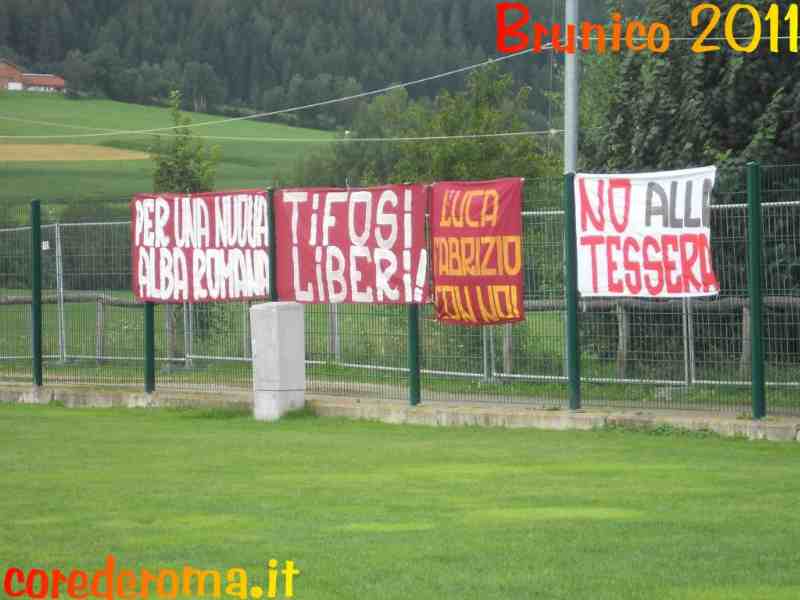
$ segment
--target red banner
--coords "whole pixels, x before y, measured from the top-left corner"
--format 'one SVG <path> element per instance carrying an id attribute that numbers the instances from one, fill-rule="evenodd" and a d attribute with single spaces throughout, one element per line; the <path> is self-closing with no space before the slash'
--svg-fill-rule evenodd
<path id="1" fill-rule="evenodd" d="M 430 221 L 432 242 L 434 291 L 438 319 L 443 323 L 466 325 L 490 325 L 522 321 L 524 317 L 522 256 L 522 179 L 505 179 L 485 182 L 447 182 L 434 185 Z"/>
<path id="2" fill-rule="evenodd" d="M 298 189 L 277 191 L 274 201 L 277 254 L 277 289 L 281 300 L 309 303 L 358 303 L 381 304 L 425 303 L 428 299 L 427 265 L 428 259 L 425 238 L 426 195 L 422 185 L 403 185 L 360 189 Z"/>
<path id="3" fill-rule="evenodd" d="M 136 298 L 143 301 L 161 303 L 199 303 L 269 298 L 270 287 L 268 198 L 265 192 L 254 190 L 185 195 L 181 194 L 136 195 L 131 203 L 132 285 Z"/>

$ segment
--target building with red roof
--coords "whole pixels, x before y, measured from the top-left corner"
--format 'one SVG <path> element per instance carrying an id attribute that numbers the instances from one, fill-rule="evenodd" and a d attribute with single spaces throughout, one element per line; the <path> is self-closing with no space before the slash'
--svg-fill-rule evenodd
<path id="1" fill-rule="evenodd" d="M 6 60 L 0 59 L 0 89 L 13 90 L 22 90 L 23 86 L 22 73 L 14 63 Z"/>
<path id="2" fill-rule="evenodd" d="M 49 74 L 23 73 L 14 63 L 4 59 L 0 59 L 0 89 L 12 91 L 53 92 L 64 92 L 66 85 L 65 80 L 60 76 Z"/>
<path id="3" fill-rule="evenodd" d="M 23 84 L 23 88 L 28 91 L 59 92 L 63 92 L 65 88 L 65 80 L 59 76 L 48 74 L 22 74 Z"/>

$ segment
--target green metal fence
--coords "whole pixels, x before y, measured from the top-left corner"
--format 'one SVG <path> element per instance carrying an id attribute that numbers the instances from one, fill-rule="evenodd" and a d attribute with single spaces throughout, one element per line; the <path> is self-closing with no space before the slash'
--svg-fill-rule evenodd
<path id="1" fill-rule="evenodd" d="M 800 165 L 760 168 L 759 195 L 763 203 L 760 232 L 761 302 L 753 306 L 748 266 L 748 208 L 747 170 L 743 167 L 719 172 L 712 213 L 712 240 L 715 269 L 723 289 L 718 298 L 670 301 L 627 299 L 578 300 L 574 305 L 581 359 L 570 370 L 568 320 L 570 304 L 565 283 L 565 245 L 564 180 L 558 177 L 527 182 L 524 207 L 525 304 L 527 321 L 512 326 L 469 328 L 440 325 L 429 305 L 414 311 L 405 306 L 317 305 L 306 309 L 306 354 L 309 391 L 399 400 L 409 399 L 409 365 L 415 366 L 412 317 L 419 320 L 420 401 L 503 402 L 555 407 L 577 407 L 575 371 L 580 371 L 580 407 L 700 409 L 748 414 L 752 411 L 754 371 L 760 345 L 764 354 L 765 397 L 768 414 L 800 414 Z M 125 222 L 46 224 L 41 227 L 42 343 L 44 384 L 83 384 L 144 387 L 146 311 L 131 295 L 129 224 Z M 251 387 L 250 329 L 246 302 L 203 306 L 157 306 L 152 310 L 155 388 L 218 390 Z M 32 264 L 31 227 L 0 228 L 0 382 L 30 382 L 32 377 L 31 314 Z M 752 334 L 761 312 L 761 335 Z"/>
<path id="2" fill-rule="evenodd" d="M 0 380 L 16 382 L 30 382 L 32 378 L 31 315 L 31 274 L 32 270 L 30 249 L 31 231 L 30 226 L 5 228 L 0 235 L 0 323 L 2 327 L 0 334 Z M 3 217 L 6 223 L 28 223 L 30 219 L 27 206 L 24 210 L 5 207 L 3 211 Z"/>

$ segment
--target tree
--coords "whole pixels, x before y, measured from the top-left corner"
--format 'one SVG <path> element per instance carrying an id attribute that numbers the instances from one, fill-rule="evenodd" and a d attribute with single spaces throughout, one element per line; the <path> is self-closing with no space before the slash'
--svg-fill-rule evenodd
<path id="1" fill-rule="evenodd" d="M 388 182 L 481 179 L 509 176 L 532 177 L 555 173 L 556 162 L 544 152 L 538 140 L 531 136 L 505 137 L 444 141 L 359 143 L 357 138 L 403 138 L 452 136 L 517 132 L 527 128 L 520 114 L 527 105 L 529 90 L 524 87 L 517 92 L 511 75 L 503 75 L 497 67 L 488 67 L 472 73 L 464 91 L 454 94 L 447 92 L 440 94 L 433 103 L 411 100 L 406 90 L 400 89 L 376 98 L 359 109 L 353 121 L 353 130 L 347 135 L 355 141 L 337 144 L 333 150 L 324 150 L 303 162 L 294 175 L 294 184 L 344 184 L 346 177 L 354 186 Z"/>
<path id="2" fill-rule="evenodd" d="M 73 50 L 68 53 L 64 66 L 64 75 L 68 90 L 71 95 L 77 95 L 81 93 L 89 93 L 96 87 L 95 76 L 95 71 L 93 67 L 84 57 L 80 50 Z"/>
<path id="3" fill-rule="evenodd" d="M 23 64 L 25 62 L 22 57 L 9 47 L 5 46 L 0 46 L 0 56 L 4 59 L 19 65 Z"/>
<path id="4" fill-rule="evenodd" d="M 375 89 L 393 82 L 406 81 L 495 55 L 494 4 L 471 0 L 427 2 L 423 11 L 416 0 L 381 0 L 274 2 L 247 0 L 120 0 L 113 2 L 94 0 L 1 0 L 0 5 L 0 46 L 9 46 L 29 69 L 60 73 L 68 52 L 78 49 L 95 70 L 96 90 L 114 98 L 151 102 L 148 78 L 141 70 L 143 64 L 161 65 L 166 74 L 168 62 L 179 67 L 170 89 L 181 89 L 187 107 L 213 111 L 228 103 L 254 109 L 273 89 L 280 88 L 284 97 L 295 96 L 299 86 L 292 88 L 292 78 L 300 72 L 305 82 L 326 83 L 326 99 L 345 86 L 348 90 Z M 288 122 L 314 127 L 352 129 L 353 110 L 333 105 L 281 118 Z M 548 81 L 538 75 L 551 59 L 545 54 L 503 63 L 503 68 L 514 75 L 516 82 Z M 415 86 L 409 90 L 411 99 L 427 98 L 464 80 L 458 77 Z M 553 0 L 528 0 L 527 4 L 535 15 L 551 15 Z M 542 113 L 547 106 L 541 93 L 532 93 L 526 110 Z M 587 5 L 587 18 L 601 12 Z M 166 100 L 169 91 L 163 91 L 156 101 Z M 358 81 L 347 80 L 356 73 Z"/>
<path id="5" fill-rule="evenodd" d="M 117 84 L 117 79 L 119 74 L 123 68 L 123 63 L 116 47 L 110 44 L 106 43 L 90 53 L 86 58 L 94 72 L 97 89 L 110 97 L 114 98 Z"/>
<path id="6" fill-rule="evenodd" d="M 138 88 L 137 92 L 140 102 L 147 103 L 153 102 L 159 98 L 167 96 L 174 87 L 170 87 L 169 83 L 166 79 L 165 73 L 160 65 L 152 64 L 146 62 L 141 65 L 139 72 L 139 77 L 137 83 Z"/>
<path id="7" fill-rule="evenodd" d="M 4 47 L 9 43 L 10 33 L 10 21 L 11 21 L 7 6 L 4 2 L 0 7 L 0 47 Z"/>
<path id="8" fill-rule="evenodd" d="M 182 94 L 195 112 L 205 112 L 216 107 L 224 101 L 225 95 L 224 83 L 217 75 L 211 65 L 207 63 L 200 63 L 192 61 L 186 64 L 184 68 L 183 89 Z"/>
<path id="9" fill-rule="evenodd" d="M 632 53 L 625 55 L 617 65 L 618 73 L 602 124 L 604 131 L 597 143 L 584 148 L 588 167 L 606 170 L 636 170 L 672 168 L 704 163 L 741 164 L 749 160 L 761 160 L 773 163 L 787 163 L 800 161 L 800 137 L 795 133 L 800 123 L 800 116 L 794 108 L 800 100 L 800 87 L 797 83 L 795 61 L 787 60 L 786 47 L 779 53 L 770 53 L 768 42 L 762 42 L 756 52 L 748 55 L 730 50 L 724 42 L 719 52 L 695 54 L 687 43 L 674 42 L 668 54 Z M 702 30 L 690 26 L 689 19 L 694 3 L 688 0 L 668 0 L 649 5 L 648 21 L 659 20 L 669 24 L 674 34 Z M 764 15 L 773 0 L 753 0 L 752 5 Z M 748 37 L 751 33 L 737 26 L 736 33 Z M 781 1 L 782 14 L 791 3 Z"/>
<path id="10" fill-rule="evenodd" d="M 172 118 L 175 128 L 170 142 L 164 145 L 158 137 L 150 152 L 155 165 L 153 184 L 155 192 L 196 192 L 211 191 L 214 186 L 216 170 L 219 160 L 218 148 L 209 149 L 202 140 L 194 140 L 190 128 L 191 118 L 181 114 L 181 92 L 173 91 L 170 95 L 170 103 Z"/>
<path id="11" fill-rule="evenodd" d="M 518 136 L 460 140 L 401 146 L 401 155 L 393 180 L 448 180 L 488 179 L 509 176 L 532 177 L 555 173 L 555 164 L 552 158 L 545 155 L 538 140 L 531 136 Z M 530 88 L 523 87 L 516 92 L 512 75 L 503 75 L 497 67 L 487 67 L 473 72 L 468 78 L 465 92 L 454 94 L 445 91 L 436 98 L 434 109 L 423 122 L 418 134 L 422 136 L 451 136 L 516 132 L 526 129 L 526 124 L 520 115 L 527 108 Z"/>
<path id="12" fill-rule="evenodd" d="M 164 146 L 159 138 L 151 150 L 151 156 L 155 164 L 153 179 L 153 188 L 155 192 L 167 192 L 180 193 L 205 192 L 213 190 L 219 155 L 218 148 L 208 149 L 202 140 L 194 140 L 190 129 L 191 119 L 180 112 L 182 98 L 180 92 L 174 90 L 170 95 L 170 104 L 172 117 L 175 128 L 171 141 Z M 224 328 L 225 312 L 220 304 L 198 312 L 197 330 L 200 336 L 207 336 L 214 332 Z M 166 317 L 168 334 L 168 354 L 171 359 L 177 357 L 177 344 L 176 325 L 178 320 L 176 311 L 168 304 Z"/>
<path id="13" fill-rule="evenodd" d="M 724 202 L 729 191 L 746 189 L 742 165 L 751 159 L 774 165 L 800 162 L 800 116 L 796 109 L 800 101 L 795 61 L 788 58 L 788 40 L 782 40 L 781 53 L 771 53 L 767 40 L 751 55 L 732 51 L 724 41 L 719 51 L 703 54 L 693 53 L 689 43 L 674 42 L 668 54 L 631 53 L 619 58 L 609 94 L 598 94 L 604 112 L 595 123 L 601 127 L 583 146 L 584 168 L 602 172 L 663 170 L 715 164 L 719 169 L 716 202 Z M 800 291 L 800 255 L 795 244 L 786 242 L 800 227 L 800 218 L 788 213 L 783 219 L 765 219 L 763 252 L 769 281 L 778 283 L 782 293 Z M 740 294 L 746 271 L 746 244 L 718 244 L 720 238 L 744 239 L 744 219 L 721 218 L 716 211 L 711 225 L 715 270 L 724 294 Z M 669 23 L 674 35 L 703 31 L 707 23 L 692 28 L 689 18 L 695 3 L 688 0 L 669 0 L 648 4 L 647 20 Z M 634 344 L 660 336 L 668 320 L 666 316 L 649 315 L 632 321 L 633 352 L 638 351 Z M 705 352 L 720 352 L 714 345 L 729 336 L 730 323 L 711 322 L 695 349 L 701 363 Z M 784 170 L 781 188 L 793 190 L 800 181 L 800 177 Z M 750 4 L 764 16 L 773 1 L 755 0 Z M 741 19 L 734 32 L 749 40 L 752 32 Z M 681 352 L 679 338 L 673 338 L 673 348 L 664 347 L 665 352 Z M 765 201 L 786 199 L 785 194 L 767 194 Z M 797 338 L 795 330 L 772 338 Z M 782 15 L 791 3 L 780 1 Z M 608 63 L 600 60 L 596 66 L 607 69 Z M 595 77 L 599 85 L 607 78 Z"/>

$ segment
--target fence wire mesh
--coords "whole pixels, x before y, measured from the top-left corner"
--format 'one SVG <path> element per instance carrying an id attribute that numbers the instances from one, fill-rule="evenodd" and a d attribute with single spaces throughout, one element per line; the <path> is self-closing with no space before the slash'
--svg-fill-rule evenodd
<path id="1" fill-rule="evenodd" d="M 408 308 L 396 306 L 338 305 L 318 305 L 306 307 L 306 346 L 308 387 L 311 392 L 339 394 L 356 394 L 370 397 L 401 400 L 407 397 L 407 354 L 408 350 L 407 337 Z"/>
<path id="2" fill-rule="evenodd" d="M 124 222 L 111 223 L 79 223 L 46 225 L 42 227 L 43 329 L 44 383 L 114 385 L 139 385 L 143 376 L 143 310 L 130 293 L 130 250 L 129 225 Z"/>
<path id="3" fill-rule="evenodd" d="M 520 324 L 498 327 L 462 327 L 438 324 L 433 307 L 426 307 L 422 332 L 423 398 L 429 400 L 513 402 L 522 402 L 544 406 L 560 405 L 565 400 L 565 320 L 563 259 L 563 212 L 557 209 L 523 211 L 524 237 L 523 241 L 526 320 Z M 562 192 L 560 186 L 550 185 L 545 190 L 558 195 Z M 549 202 L 557 202 L 557 198 L 550 198 Z"/>
<path id="4" fill-rule="evenodd" d="M 32 374 L 32 361 L 30 337 L 31 327 L 31 280 L 30 227 L 12 227 L 3 230 L 0 234 L 0 323 L 2 327 L 0 334 L 0 379 L 12 382 L 30 382 Z M 21 209 L 14 217 L 13 222 L 23 222 L 28 220 Z M 11 220 L 10 210 L 7 210 L 3 217 Z"/>
<path id="5" fill-rule="evenodd" d="M 767 405 L 771 414 L 796 412 L 800 410 L 800 165 L 764 167 L 762 171 L 762 192 L 765 208 L 763 216 L 764 242 L 762 252 L 764 271 L 765 309 L 763 330 L 766 359 Z"/>
<path id="6" fill-rule="evenodd" d="M 719 172 L 711 212 L 712 255 L 722 291 L 713 299 L 589 301 L 581 302 L 581 342 L 584 403 L 588 406 L 635 408 L 703 409 L 747 413 L 750 401 L 749 382 L 739 385 L 739 370 L 742 364 L 743 308 L 747 303 L 747 217 L 745 177 L 745 169 L 730 169 Z"/>
<path id="7" fill-rule="evenodd" d="M 750 330 L 747 269 L 747 200 L 744 169 L 720 170 L 711 217 L 714 265 L 722 290 L 718 298 L 671 301 L 643 300 L 585 300 L 580 306 L 583 394 L 585 406 L 697 409 L 748 413 L 750 401 Z M 423 400 L 524 403 L 544 407 L 564 407 L 567 403 L 565 336 L 563 179 L 543 178 L 526 183 L 523 218 L 524 234 L 526 322 L 510 326 L 465 329 L 437 323 L 432 305 L 420 310 L 421 356 Z M 140 386 L 143 380 L 144 308 L 132 297 L 129 222 L 48 224 L 42 227 L 45 383 Z M 350 305 L 306 307 L 306 356 L 308 391 L 400 400 L 407 398 L 407 307 Z M 800 414 L 800 166 L 776 166 L 763 168 L 764 343 L 766 348 L 768 405 L 770 414 Z M 189 390 L 219 390 L 252 386 L 251 336 L 248 303 L 160 306 L 156 310 L 157 386 Z M 30 230 L 22 213 L 6 220 L 10 226 L 0 230 L 0 381 L 30 382 Z"/>

